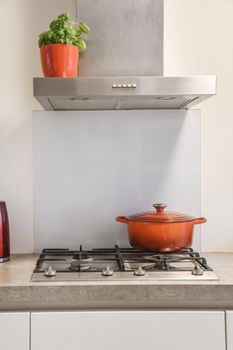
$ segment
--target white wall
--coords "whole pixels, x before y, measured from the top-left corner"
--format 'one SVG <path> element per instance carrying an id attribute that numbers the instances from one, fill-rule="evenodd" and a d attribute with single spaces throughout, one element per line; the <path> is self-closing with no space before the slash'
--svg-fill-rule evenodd
<path id="1" fill-rule="evenodd" d="M 33 34 L 30 30 L 31 24 L 30 13 L 32 9 L 32 1 L 17 1 L 1 0 L 1 18 L 0 22 L 1 42 L 0 65 L 0 97 L 1 101 L 0 116 L 0 199 L 6 201 L 10 218 L 11 228 L 11 237 L 12 251 L 31 251 L 33 246 L 33 238 L 32 234 L 33 224 L 32 190 L 33 186 L 32 159 L 32 114 L 31 112 L 34 107 L 34 103 L 31 92 L 32 86 L 33 64 L 31 58 L 33 54 L 34 44 Z"/>
<path id="2" fill-rule="evenodd" d="M 165 75 L 194 74 L 214 74 L 218 76 L 218 89 L 217 96 L 199 106 L 202 110 L 202 214 L 208 218 L 209 222 L 202 228 L 202 250 L 213 251 L 233 251 L 233 128 L 233 108 L 232 104 L 233 96 L 233 42 L 232 38 L 233 28 L 233 0 L 165 0 Z"/>
<path id="3" fill-rule="evenodd" d="M 232 39 L 233 25 L 233 0 L 165 0 L 165 71 L 166 75 L 193 74 L 216 74 L 218 78 L 218 96 L 202 104 L 202 214 L 208 216 L 209 222 L 202 231 L 203 240 L 202 246 L 203 250 L 233 250 L 233 223 L 231 219 L 233 210 L 233 140 L 232 133 L 233 121 L 231 109 L 233 95 L 232 91 L 233 71 L 233 43 Z M 7 202 L 11 223 L 11 234 L 12 252 L 28 252 L 33 251 L 33 203 L 32 110 L 39 107 L 32 97 L 32 76 L 40 74 L 38 51 L 36 43 L 38 33 L 43 30 L 51 18 L 66 9 L 72 13 L 75 13 L 75 0 L 20 0 L 16 1 L 2 0 L 0 28 L 1 34 L 0 75 L 1 100 L 0 119 L 0 199 Z"/>
<path id="4" fill-rule="evenodd" d="M 50 19 L 65 10 L 75 14 L 75 0 L 19 0 L 15 1 L 1 0 L 0 30 L 1 34 L 0 77 L 0 199 L 7 202 L 11 233 L 11 252 L 30 252 L 34 251 L 33 232 L 33 148 L 32 123 L 32 110 L 40 108 L 32 96 L 32 77 L 40 74 L 39 58 L 37 44 L 38 33 L 46 28 Z"/>

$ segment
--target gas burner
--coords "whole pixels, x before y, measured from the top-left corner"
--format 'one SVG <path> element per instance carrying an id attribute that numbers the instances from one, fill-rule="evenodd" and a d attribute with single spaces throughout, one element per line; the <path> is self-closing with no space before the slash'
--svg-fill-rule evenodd
<path id="1" fill-rule="evenodd" d="M 133 271 L 137 269 L 140 265 L 143 269 L 149 270 L 149 269 L 153 270 L 155 267 L 155 262 L 152 263 L 143 261 L 141 258 L 141 260 L 137 259 L 132 259 L 128 260 L 124 260 L 124 266 L 126 271 Z"/>
<path id="2" fill-rule="evenodd" d="M 155 254 L 151 253 L 153 254 L 144 255 L 142 258 L 146 260 L 154 261 L 158 261 L 157 260 L 162 258 L 163 257 L 159 254 Z"/>
<path id="3" fill-rule="evenodd" d="M 88 271 L 90 269 L 90 265 L 88 265 L 88 262 L 90 261 L 81 261 L 81 265 L 80 262 L 76 260 L 76 261 L 71 262 L 69 269 L 72 271 L 79 271 L 77 272 Z"/>
<path id="4" fill-rule="evenodd" d="M 85 253 L 81 253 L 81 255 L 79 254 L 75 254 L 72 258 L 75 260 L 80 260 L 84 262 L 89 262 L 93 261 L 93 258 L 89 256 L 89 255 Z"/>
<path id="5" fill-rule="evenodd" d="M 169 270 L 170 266 L 169 262 L 165 260 L 157 260 L 156 262 L 155 260 L 155 265 L 156 269 L 161 270 Z"/>
<path id="6" fill-rule="evenodd" d="M 36 282 L 43 281 L 81 281 L 90 280 L 88 281 L 103 280 L 107 281 L 111 275 L 111 281 L 140 281 L 177 280 L 194 281 L 217 280 L 218 278 L 214 272 L 208 265 L 206 259 L 196 252 L 191 249 L 186 249 L 173 253 L 156 253 L 129 248 L 121 248 L 117 246 L 107 249 L 101 249 L 83 250 L 81 245 L 79 250 L 59 249 L 44 249 L 38 260 L 31 280 Z"/>

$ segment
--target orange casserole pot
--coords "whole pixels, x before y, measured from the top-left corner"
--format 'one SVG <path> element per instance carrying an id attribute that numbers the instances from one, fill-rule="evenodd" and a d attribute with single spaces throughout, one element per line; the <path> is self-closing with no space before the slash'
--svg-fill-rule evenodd
<path id="1" fill-rule="evenodd" d="M 142 250 L 146 250 L 156 252 L 174 252 L 182 249 L 191 247 L 192 243 L 194 225 L 207 222 L 206 218 L 195 218 L 185 214 L 164 211 L 166 204 L 159 203 L 153 205 L 156 210 L 155 212 L 147 212 L 134 214 L 130 216 L 120 216 L 116 217 L 116 221 L 128 224 L 128 231 L 129 241 L 132 247 Z"/>

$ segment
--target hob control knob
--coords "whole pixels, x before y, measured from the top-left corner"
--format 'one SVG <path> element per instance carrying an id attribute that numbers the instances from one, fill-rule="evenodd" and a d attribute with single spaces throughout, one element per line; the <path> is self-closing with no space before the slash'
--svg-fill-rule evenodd
<path id="1" fill-rule="evenodd" d="M 195 264 L 195 266 L 192 271 L 192 274 L 198 276 L 200 276 L 204 274 L 204 272 L 202 268 L 197 264 Z"/>
<path id="2" fill-rule="evenodd" d="M 134 271 L 134 275 L 139 276 L 144 276 L 146 273 L 146 271 L 140 266 Z"/>
<path id="3" fill-rule="evenodd" d="M 48 277 L 52 277 L 56 275 L 56 270 L 51 267 L 53 266 L 49 265 L 46 269 L 44 273 L 45 276 Z"/>
<path id="4" fill-rule="evenodd" d="M 104 270 L 103 268 L 102 275 L 104 276 L 108 276 L 106 277 L 111 276 L 113 275 L 113 269 L 111 269 L 108 265 Z"/>

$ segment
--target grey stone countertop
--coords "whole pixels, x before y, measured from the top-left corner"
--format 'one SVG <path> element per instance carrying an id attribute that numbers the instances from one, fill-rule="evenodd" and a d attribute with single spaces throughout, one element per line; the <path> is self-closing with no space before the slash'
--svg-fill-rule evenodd
<path id="1" fill-rule="evenodd" d="M 62 282 L 30 282 L 31 275 L 36 263 L 37 255 L 13 255 L 10 261 L 0 265 L 0 311 L 7 310 L 48 310 L 107 309 L 224 309 L 233 309 L 233 253 L 205 253 L 204 255 L 207 259 L 208 264 L 216 273 L 219 279 L 218 281 L 149 281 L 94 281 Z"/>

